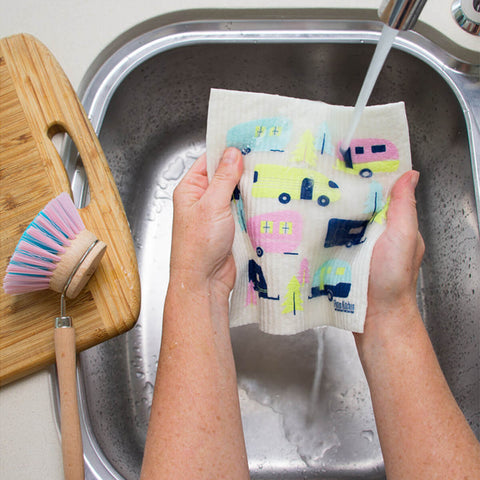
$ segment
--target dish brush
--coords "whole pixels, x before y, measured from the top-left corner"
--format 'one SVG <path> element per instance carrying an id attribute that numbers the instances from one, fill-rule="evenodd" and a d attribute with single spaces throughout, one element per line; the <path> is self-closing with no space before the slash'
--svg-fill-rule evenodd
<path id="1" fill-rule="evenodd" d="M 67 480 L 84 480 L 83 451 L 79 417 L 76 382 L 76 353 L 75 332 L 71 318 L 65 314 L 65 297 L 72 299 L 78 295 L 95 271 L 106 249 L 106 245 L 97 239 L 95 235 L 87 230 L 75 206 L 67 193 L 62 193 L 47 204 L 28 226 L 19 241 L 9 263 L 3 285 L 6 293 L 15 295 L 48 289 L 61 293 L 60 304 L 60 316 L 55 319 L 54 341 L 61 409 L 61 428 L 64 475 Z"/>

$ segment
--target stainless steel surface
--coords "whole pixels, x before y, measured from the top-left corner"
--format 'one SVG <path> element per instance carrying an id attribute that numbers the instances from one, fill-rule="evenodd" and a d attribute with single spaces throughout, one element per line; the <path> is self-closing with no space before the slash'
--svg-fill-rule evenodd
<path id="1" fill-rule="evenodd" d="M 479 0 L 455 0 L 452 5 L 452 13 L 454 18 L 461 28 L 474 35 L 480 35 L 480 4 Z"/>
<path id="2" fill-rule="evenodd" d="M 408 30 L 413 29 L 426 2 L 426 0 L 383 0 L 378 12 L 379 17 L 382 22 L 391 27 L 398 30 Z"/>
<path id="3" fill-rule="evenodd" d="M 79 381 L 81 411 L 88 479 L 136 479 L 139 475 L 152 398 L 161 335 L 163 301 L 168 280 L 173 191 L 177 182 L 204 148 L 208 97 L 210 87 L 256 91 L 321 100 L 335 104 L 353 105 L 380 33 L 382 23 L 265 20 L 196 22 L 166 26 L 137 36 L 110 56 L 89 84 L 83 102 L 98 133 L 125 205 L 137 251 L 142 284 L 142 312 L 137 326 L 131 331 L 81 354 Z M 480 246 L 478 226 L 478 197 L 480 149 L 480 106 L 479 67 L 460 63 L 412 31 L 399 33 L 369 103 L 405 101 L 409 123 L 414 167 L 422 173 L 417 194 L 420 226 L 427 248 L 418 286 L 418 302 L 443 369 L 454 394 L 478 437 L 480 433 L 480 315 Z M 350 333 L 330 328 L 285 337 L 260 334 L 254 325 L 231 330 L 238 375 L 238 384 L 252 479 L 307 479 L 384 478 L 383 465 L 368 390 Z M 81 170 L 72 164 L 75 191 L 85 190 Z"/>

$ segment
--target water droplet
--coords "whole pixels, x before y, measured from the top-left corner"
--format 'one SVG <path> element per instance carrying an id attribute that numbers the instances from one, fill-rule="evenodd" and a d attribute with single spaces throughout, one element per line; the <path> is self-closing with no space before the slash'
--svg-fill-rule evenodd
<path id="1" fill-rule="evenodd" d="M 366 439 L 368 442 L 372 442 L 374 437 L 374 432 L 371 430 L 363 430 L 361 433 L 362 438 Z"/>
<path id="2" fill-rule="evenodd" d="M 161 178 L 157 184 L 159 188 L 163 189 L 163 190 L 167 188 L 168 184 L 162 177 L 162 180 Z"/>
<path id="3" fill-rule="evenodd" d="M 154 385 L 151 382 L 147 381 L 144 387 L 144 392 L 148 395 L 154 394 L 153 393 L 154 389 Z"/>
<path id="4" fill-rule="evenodd" d="M 153 208 L 151 208 L 148 213 L 147 216 L 147 220 L 150 221 L 154 221 L 156 217 L 155 209 Z"/>
<path id="5" fill-rule="evenodd" d="M 163 178 L 166 180 L 177 180 L 182 174 L 185 168 L 184 162 L 181 157 L 176 157 L 175 159 L 168 163 L 166 170 L 163 174 Z"/>

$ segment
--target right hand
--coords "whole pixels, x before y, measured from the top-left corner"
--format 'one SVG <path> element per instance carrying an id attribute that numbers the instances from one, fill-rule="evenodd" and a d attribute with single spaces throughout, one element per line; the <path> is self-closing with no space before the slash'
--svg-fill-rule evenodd
<path id="1" fill-rule="evenodd" d="M 412 170 L 402 175 L 397 181 L 392 189 L 390 203 L 387 215 L 387 228 L 375 244 L 371 260 L 368 293 L 368 303 L 365 328 L 372 326 L 378 321 L 385 323 L 390 318 L 398 318 L 417 310 L 416 295 L 416 284 L 421 263 L 425 248 L 423 240 L 418 230 L 418 226 L 415 196 L 415 189 L 418 182 L 419 173 Z"/>

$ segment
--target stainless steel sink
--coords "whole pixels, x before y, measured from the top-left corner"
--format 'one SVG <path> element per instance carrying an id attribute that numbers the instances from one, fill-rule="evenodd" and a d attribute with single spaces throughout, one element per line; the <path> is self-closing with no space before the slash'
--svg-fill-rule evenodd
<path id="1" fill-rule="evenodd" d="M 124 203 L 136 245 L 142 284 L 142 313 L 137 326 L 129 332 L 81 354 L 79 386 L 88 479 L 136 479 L 139 475 L 151 404 L 161 335 L 163 302 L 168 280 L 173 188 L 196 157 L 204 150 L 208 98 L 211 87 L 264 92 L 320 100 L 334 104 L 354 104 L 381 28 L 380 23 L 359 21 L 291 20 L 285 15 L 278 19 L 189 21 L 134 32 L 96 69 L 83 95 L 84 105 L 99 136 Z M 477 436 L 480 432 L 480 247 L 478 225 L 480 150 L 480 66 L 460 62 L 421 36 L 408 31 L 398 37 L 369 103 L 405 101 L 409 123 L 414 167 L 421 172 L 417 198 L 421 230 L 427 247 L 418 287 L 418 302 L 442 367 L 455 396 Z M 261 334 L 254 325 L 231 330 L 251 475 L 252 479 L 384 479 L 384 468 L 369 393 L 350 333 L 330 328 L 284 337 Z M 69 162 L 76 191 L 87 190 L 81 167 L 72 156 Z"/>

